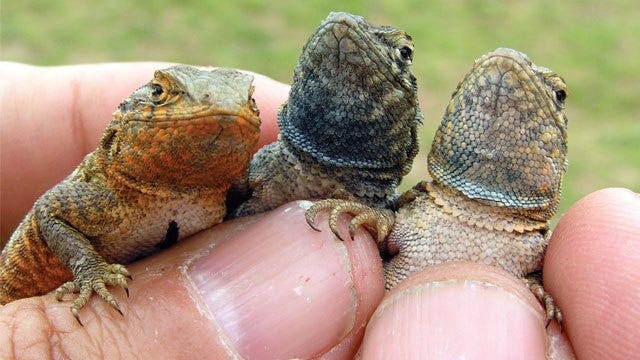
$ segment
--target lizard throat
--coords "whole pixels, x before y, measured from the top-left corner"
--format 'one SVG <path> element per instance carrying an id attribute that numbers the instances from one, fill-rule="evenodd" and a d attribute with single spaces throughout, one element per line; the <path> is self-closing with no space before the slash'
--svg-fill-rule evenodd
<path id="1" fill-rule="evenodd" d="M 472 226 L 482 227 L 492 231 L 501 231 L 521 233 L 547 229 L 546 222 L 528 218 L 518 214 L 518 210 L 495 206 L 481 203 L 467 197 L 462 193 L 446 187 L 431 183 L 426 183 L 426 192 L 432 198 L 436 205 L 440 206 L 443 212 L 447 213 L 455 217 L 460 221 Z"/>

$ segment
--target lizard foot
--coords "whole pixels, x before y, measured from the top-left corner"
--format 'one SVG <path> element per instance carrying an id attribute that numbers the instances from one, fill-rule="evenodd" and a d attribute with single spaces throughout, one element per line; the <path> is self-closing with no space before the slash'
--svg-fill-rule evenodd
<path id="1" fill-rule="evenodd" d="M 74 300 L 71 306 L 71 312 L 81 326 L 83 325 L 79 317 L 79 310 L 84 307 L 90 298 L 93 292 L 96 292 L 101 298 L 122 315 L 123 314 L 115 298 L 107 288 L 107 285 L 118 286 L 123 287 L 128 297 L 129 293 L 127 283 L 127 279 L 132 279 L 131 275 L 123 265 L 102 263 L 102 264 L 90 270 L 85 273 L 75 277 L 73 281 L 66 282 L 55 290 L 54 294 L 57 300 L 61 301 L 65 294 L 79 293 L 78 297 Z"/>
<path id="2" fill-rule="evenodd" d="M 542 304 L 544 306 L 546 315 L 545 327 L 549 325 L 552 320 L 555 319 L 560 327 L 561 332 L 562 330 L 562 313 L 555 303 L 551 295 L 544 290 L 542 283 L 541 272 L 534 272 L 534 273 L 527 275 L 523 280 L 525 284 Z"/>
<path id="3" fill-rule="evenodd" d="M 341 240 L 345 240 L 340 236 L 338 229 L 338 217 L 345 212 L 354 216 L 349 225 L 349 233 L 352 240 L 356 230 L 360 225 L 364 226 L 371 232 L 376 234 L 376 240 L 378 244 L 382 243 L 390 232 L 395 220 L 394 214 L 391 210 L 373 208 L 358 202 L 338 199 L 326 199 L 315 202 L 306 212 L 305 216 L 307 223 L 315 230 L 319 231 L 315 224 L 316 217 L 319 212 L 325 210 L 330 210 L 329 223 L 330 230 Z"/>

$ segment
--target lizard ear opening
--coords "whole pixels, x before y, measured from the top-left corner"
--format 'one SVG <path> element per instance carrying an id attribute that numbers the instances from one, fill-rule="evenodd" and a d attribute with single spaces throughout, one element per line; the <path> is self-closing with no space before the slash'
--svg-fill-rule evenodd
<path id="1" fill-rule="evenodd" d="M 110 150 L 114 143 L 116 133 L 117 135 L 117 130 L 114 128 L 107 128 L 100 142 L 100 147 L 105 150 Z"/>

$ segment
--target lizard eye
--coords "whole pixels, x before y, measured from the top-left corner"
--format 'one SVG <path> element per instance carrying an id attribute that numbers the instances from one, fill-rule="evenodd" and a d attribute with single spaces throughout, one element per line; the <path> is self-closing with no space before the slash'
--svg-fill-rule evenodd
<path id="1" fill-rule="evenodd" d="M 152 96 L 157 97 L 161 95 L 163 91 L 163 88 L 158 84 L 152 84 Z"/>
<path id="2" fill-rule="evenodd" d="M 403 60 L 408 61 L 410 61 L 412 58 L 412 49 L 406 46 L 400 49 L 400 54 Z"/>
<path id="3" fill-rule="evenodd" d="M 555 96 L 557 100 L 561 103 L 563 103 L 565 100 L 567 96 L 566 92 L 563 90 L 556 90 L 555 92 Z"/>
<path id="4" fill-rule="evenodd" d="M 155 103 L 157 104 L 163 102 L 166 98 L 166 94 L 162 86 L 158 84 L 154 83 L 152 84 L 151 85 L 151 100 Z"/>

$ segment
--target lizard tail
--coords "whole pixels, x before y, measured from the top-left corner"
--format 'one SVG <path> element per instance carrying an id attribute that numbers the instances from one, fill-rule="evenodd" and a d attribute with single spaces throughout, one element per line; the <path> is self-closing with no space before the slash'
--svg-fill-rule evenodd
<path id="1" fill-rule="evenodd" d="M 39 235 L 38 227 L 33 214 L 29 214 L 14 233 L 0 255 L 0 305 L 19 299 L 48 293 L 63 283 L 72 279 L 72 274 L 53 253 Z"/>

